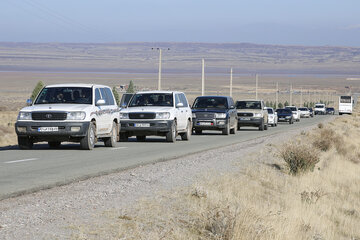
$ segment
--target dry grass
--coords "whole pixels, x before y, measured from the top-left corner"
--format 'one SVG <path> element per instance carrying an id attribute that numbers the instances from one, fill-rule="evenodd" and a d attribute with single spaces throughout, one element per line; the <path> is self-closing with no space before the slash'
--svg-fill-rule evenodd
<path id="1" fill-rule="evenodd" d="M 15 131 L 15 124 L 18 112 L 16 111 L 0 111 L 0 120 L 1 118 L 0 125 L 0 147 L 17 144 L 17 139 Z"/>
<path id="2" fill-rule="evenodd" d="M 331 129 L 336 136 L 341 136 L 342 151 L 338 151 L 336 144 L 332 144 L 326 151 L 319 152 L 320 161 L 314 171 L 297 176 L 289 174 L 282 168 L 275 168 L 265 164 L 259 163 L 253 167 L 242 172 L 215 177 L 211 174 L 194 187 L 171 193 L 160 194 L 154 199 L 148 199 L 141 202 L 126 212 L 118 209 L 110 211 L 106 217 L 110 223 L 97 226 L 81 226 L 73 237 L 75 239 L 98 239 L 102 238 L 117 239 L 241 239 L 281 240 L 286 239 L 292 240 L 305 239 L 360 239 L 360 192 L 359 188 L 360 178 L 359 150 L 355 146 L 360 146 L 360 131 L 356 125 L 360 123 L 360 116 L 356 114 L 345 118 L 341 117 L 320 129 L 315 129 L 309 134 L 299 135 L 300 143 L 308 142 L 319 137 L 325 129 Z M 274 166 L 285 166 L 284 162 L 278 155 L 274 154 L 277 150 L 271 147 L 269 151 L 265 151 L 258 157 L 267 158 L 266 162 L 272 161 Z"/>

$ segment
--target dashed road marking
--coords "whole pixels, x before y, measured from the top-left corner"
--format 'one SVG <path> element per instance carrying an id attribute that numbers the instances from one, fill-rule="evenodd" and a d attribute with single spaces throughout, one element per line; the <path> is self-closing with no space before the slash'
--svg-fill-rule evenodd
<path id="1" fill-rule="evenodd" d="M 115 148 L 111 148 L 111 150 L 116 150 L 123 149 L 127 149 L 129 147 L 117 147 Z"/>
<path id="2" fill-rule="evenodd" d="M 29 161 L 40 160 L 37 158 L 30 158 L 28 159 L 16 160 L 4 162 L 6 164 L 10 164 L 14 163 L 25 162 Z"/>

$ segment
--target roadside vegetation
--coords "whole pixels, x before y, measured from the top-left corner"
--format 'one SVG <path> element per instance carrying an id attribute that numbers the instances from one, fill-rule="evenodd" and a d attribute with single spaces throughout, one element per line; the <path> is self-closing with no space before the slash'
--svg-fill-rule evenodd
<path id="1" fill-rule="evenodd" d="M 360 178 L 360 113 L 355 113 L 351 116 L 342 116 L 327 124 L 320 124 L 309 132 L 303 132 L 291 141 L 280 145 L 270 145 L 263 151 L 255 156 L 249 156 L 249 161 L 259 160 L 251 168 L 219 176 L 211 174 L 190 188 L 180 189 L 170 193 L 160 193 L 154 198 L 144 200 L 134 205 L 131 210 L 111 209 L 101 217 L 106 217 L 108 224 L 77 227 L 72 239 L 215 239 L 265 239 L 278 240 L 288 239 L 292 240 L 305 239 L 360 239 L 360 192 L 359 188 Z"/>

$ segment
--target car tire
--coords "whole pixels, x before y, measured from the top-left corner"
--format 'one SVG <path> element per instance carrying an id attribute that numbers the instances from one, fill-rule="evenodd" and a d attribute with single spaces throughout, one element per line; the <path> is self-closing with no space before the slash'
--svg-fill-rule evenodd
<path id="1" fill-rule="evenodd" d="M 264 123 L 262 122 L 259 127 L 259 131 L 264 131 Z"/>
<path id="2" fill-rule="evenodd" d="M 83 150 L 92 150 L 94 147 L 96 139 L 96 128 L 94 123 L 92 122 L 91 122 L 88 129 L 85 137 L 83 137 L 80 141 L 80 145 Z"/>
<path id="3" fill-rule="evenodd" d="M 202 130 L 195 130 L 195 133 L 198 135 L 202 134 Z"/>
<path id="4" fill-rule="evenodd" d="M 29 137 L 18 137 L 18 144 L 19 148 L 23 150 L 27 150 L 32 149 L 33 145 L 33 143 Z"/>
<path id="5" fill-rule="evenodd" d="M 238 128 L 237 123 L 236 124 L 234 127 L 235 128 L 230 129 L 230 134 L 236 134 L 236 132 Z"/>
<path id="6" fill-rule="evenodd" d="M 222 131 L 222 135 L 229 135 L 230 133 L 230 127 L 228 122 L 225 126 L 225 127 Z"/>
<path id="7" fill-rule="evenodd" d="M 116 143 L 117 139 L 117 127 L 115 122 L 113 122 L 113 124 L 112 128 L 111 133 L 110 132 L 111 137 L 104 138 L 104 143 L 106 147 L 114 147 Z"/>
<path id="8" fill-rule="evenodd" d="M 55 149 L 60 147 L 61 143 L 60 141 L 49 141 L 48 144 L 51 149 Z"/>
<path id="9" fill-rule="evenodd" d="M 166 141 L 168 142 L 175 143 L 176 141 L 177 132 L 176 134 L 177 127 L 177 125 L 176 121 L 174 121 L 171 126 L 171 127 L 170 131 L 166 134 Z"/>
<path id="10" fill-rule="evenodd" d="M 128 142 L 129 137 L 127 133 L 120 133 L 119 136 L 119 141 L 122 142 Z"/>
<path id="11" fill-rule="evenodd" d="M 136 136 L 137 142 L 145 142 L 146 140 L 146 136 Z"/>
<path id="12" fill-rule="evenodd" d="M 186 127 L 186 132 L 181 134 L 181 139 L 187 141 L 189 140 L 192 133 L 192 126 L 191 121 L 188 120 L 187 129 Z"/>
<path id="13" fill-rule="evenodd" d="M 268 124 L 267 124 L 265 125 L 264 126 L 264 130 L 268 130 Z"/>

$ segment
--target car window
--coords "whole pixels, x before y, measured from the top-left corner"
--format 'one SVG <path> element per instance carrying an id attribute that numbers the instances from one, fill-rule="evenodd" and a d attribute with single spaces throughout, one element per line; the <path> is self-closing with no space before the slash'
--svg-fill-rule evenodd
<path id="1" fill-rule="evenodd" d="M 103 105 L 109 105 L 109 101 L 105 90 L 104 88 L 100 88 L 100 90 L 102 98 L 103 99 L 105 100 L 105 104 Z"/>
<path id="2" fill-rule="evenodd" d="M 180 95 L 180 99 L 184 106 L 184 107 L 188 107 L 188 105 L 189 107 L 188 102 L 186 98 L 185 94 L 181 93 Z"/>
<path id="3" fill-rule="evenodd" d="M 97 101 L 101 99 L 101 97 L 100 92 L 98 88 L 96 88 L 95 93 L 95 103 L 97 103 Z"/>
<path id="4" fill-rule="evenodd" d="M 267 111 L 269 114 L 273 114 L 273 109 L 267 109 Z"/>
<path id="5" fill-rule="evenodd" d="M 115 103 L 112 92 L 110 88 L 105 88 L 105 92 L 106 92 L 109 105 L 114 105 Z"/>
<path id="6" fill-rule="evenodd" d="M 50 87 L 48 88 L 43 88 L 37 98 L 34 104 L 92 104 L 92 89 L 87 87 Z"/>
<path id="7" fill-rule="evenodd" d="M 175 94 L 175 107 L 178 103 L 182 102 L 180 100 L 179 94 Z"/>
<path id="8" fill-rule="evenodd" d="M 172 93 L 138 93 L 133 96 L 130 101 L 128 105 L 128 107 L 151 106 L 156 106 L 173 107 L 173 97 Z"/>
<path id="9" fill-rule="evenodd" d="M 236 108 L 239 109 L 262 109 L 261 102 L 259 101 L 238 101 L 236 105 Z"/>

